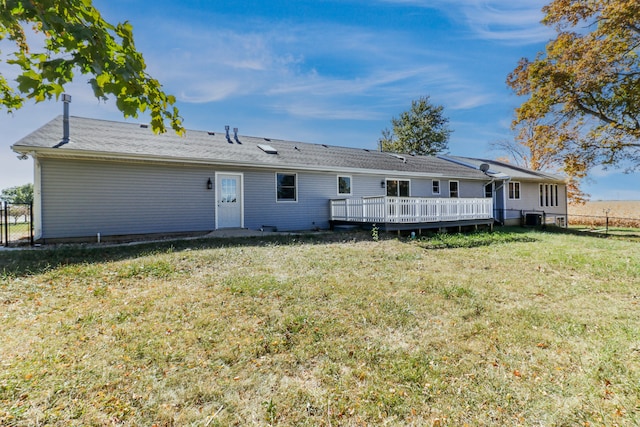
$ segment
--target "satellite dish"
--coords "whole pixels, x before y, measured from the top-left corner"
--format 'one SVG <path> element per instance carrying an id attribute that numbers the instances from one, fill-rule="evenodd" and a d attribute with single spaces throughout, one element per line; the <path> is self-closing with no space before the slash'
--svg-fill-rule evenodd
<path id="1" fill-rule="evenodd" d="M 481 165 L 480 163 L 479 169 L 484 173 L 485 173 L 490 169 L 490 165 L 486 163 L 482 163 Z"/>

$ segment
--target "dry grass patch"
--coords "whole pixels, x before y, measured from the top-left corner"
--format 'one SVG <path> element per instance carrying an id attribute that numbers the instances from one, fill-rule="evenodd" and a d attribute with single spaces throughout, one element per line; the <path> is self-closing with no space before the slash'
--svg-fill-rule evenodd
<path id="1" fill-rule="evenodd" d="M 441 238 L 412 241 L 390 239 L 373 242 L 366 233 L 334 241 L 310 239 L 230 242 L 227 246 L 200 242 L 179 247 L 122 249 L 123 253 L 87 249 L 64 253 L 34 252 L 3 261 L 5 274 L 0 280 L 2 335 L 0 342 L 0 425 L 355 425 L 638 425 L 640 421 L 640 320 L 637 315 L 640 298 L 640 252 L 636 243 L 530 231 L 525 233 L 500 233 L 482 238 L 470 235 L 470 247 Z"/>

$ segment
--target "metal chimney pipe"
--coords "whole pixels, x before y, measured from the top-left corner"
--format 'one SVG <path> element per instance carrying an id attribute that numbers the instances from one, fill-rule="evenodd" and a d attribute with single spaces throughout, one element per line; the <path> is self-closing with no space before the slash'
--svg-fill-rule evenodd
<path id="1" fill-rule="evenodd" d="M 69 111 L 69 105 L 71 101 L 71 95 L 66 94 L 62 94 L 63 108 L 63 137 L 61 143 L 64 144 L 68 143 L 70 140 Z"/>
<path id="2" fill-rule="evenodd" d="M 229 133 L 230 127 L 229 125 L 225 125 L 226 138 L 229 143 L 232 143 L 232 141 L 231 141 Z"/>

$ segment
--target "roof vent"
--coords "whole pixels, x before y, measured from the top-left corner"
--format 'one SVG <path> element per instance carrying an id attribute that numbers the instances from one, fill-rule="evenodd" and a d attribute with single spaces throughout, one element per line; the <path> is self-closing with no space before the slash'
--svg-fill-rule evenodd
<path id="1" fill-rule="evenodd" d="M 233 143 L 233 142 L 230 138 L 230 137 L 229 133 L 230 127 L 229 125 L 225 125 L 226 138 L 228 143 Z"/>
<path id="2" fill-rule="evenodd" d="M 266 144 L 258 144 L 257 146 L 263 151 L 268 154 L 278 154 L 277 150 L 271 146 Z"/>
<path id="3" fill-rule="evenodd" d="M 209 131 L 206 133 L 211 136 L 214 136 L 215 134 L 215 132 Z"/>
<path id="4" fill-rule="evenodd" d="M 272 140 L 269 138 L 263 138 L 264 140 L 269 142 Z"/>
<path id="5" fill-rule="evenodd" d="M 236 127 L 234 128 L 233 129 L 234 135 L 234 139 L 237 144 L 242 144 L 242 143 L 238 138 L 238 128 Z"/>
<path id="6" fill-rule="evenodd" d="M 148 128 L 148 124 L 140 124 L 140 128 L 146 129 Z"/>

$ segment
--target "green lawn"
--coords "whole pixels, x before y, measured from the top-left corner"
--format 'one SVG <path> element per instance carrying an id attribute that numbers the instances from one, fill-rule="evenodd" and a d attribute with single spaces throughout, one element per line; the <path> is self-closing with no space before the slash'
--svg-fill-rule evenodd
<path id="1" fill-rule="evenodd" d="M 242 426 L 247 425 L 334 426 L 386 425 L 445 426 L 640 426 L 640 248 L 638 242 L 571 234 L 515 229 L 471 236 L 441 236 L 415 241 L 382 235 L 377 242 L 367 233 L 276 238 L 178 242 L 135 246 L 0 252 L 0 425 Z"/>

